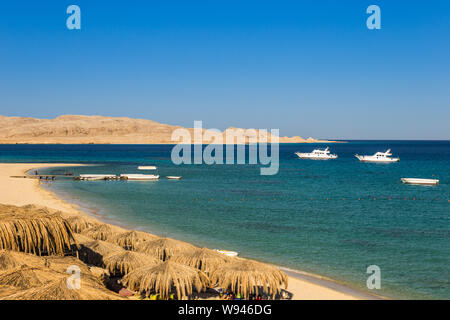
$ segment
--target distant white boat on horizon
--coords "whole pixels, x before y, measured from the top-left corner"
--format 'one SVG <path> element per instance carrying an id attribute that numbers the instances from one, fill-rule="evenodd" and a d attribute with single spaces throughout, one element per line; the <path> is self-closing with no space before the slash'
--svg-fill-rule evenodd
<path id="1" fill-rule="evenodd" d="M 121 177 L 128 180 L 142 181 L 149 180 L 157 180 L 159 179 L 159 175 L 154 175 L 136 174 L 121 174 L 120 177 Z"/>
<path id="2" fill-rule="evenodd" d="M 155 170 L 158 168 L 155 166 L 138 166 L 138 169 L 141 170 Z"/>
<path id="3" fill-rule="evenodd" d="M 401 178 L 401 181 L 405 184 L 425 185 L 437 185 L 439 184 L 439 180 L 437 179 L 430 179 L 412 178 Z"/>
<path id="4" fill-rule="evenodd" d="M 391 149 L 389 149 L 385 152 L 377 152 L 373 155 L 361 155 L 355 154 L 355 157 L 361 161 L 362 162 L 382 162 L 384 163 L 397 162 L 401 159 L 399 158 L 391 158 L 392 154 L 390 153 Z"/>
<path id="5" fill-rule="evenodd" d="M 335 154 L 331 154 L 329 150 L 329 146 L 324 149 L 316 149 L 311 152 L 312 153 L 303 153 L 297 152 L 295 153 L 299 158 L 304 159 L 324 160 L 332 159 L 336 159 L 338 156 Z"/>

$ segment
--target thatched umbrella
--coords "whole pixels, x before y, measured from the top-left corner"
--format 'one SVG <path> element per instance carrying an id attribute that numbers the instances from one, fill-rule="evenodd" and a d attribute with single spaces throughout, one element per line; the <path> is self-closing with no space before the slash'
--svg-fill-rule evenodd
<path id="1" fill-rule="evenodd" d="M 196 247 L 188 243 L 169 238 L 157 238 L 159 239 L 144 242 L 140 244 L 136 247 L 136 251 L 145 253 L 153 256 L 159 259 L 164 261 L 178 254 L 182 254 L 191 251 L 195 251 Z"/>
<path id="2" fill-rule="evenodd" d="M 20 252 L 10 251 L 0 251 L 0 262 L 2 259 L 2 253 L 7 256 L 15 260 L 16 266 L 28 265 L 32 267 L 39 268 L 35 271 L 45 270 L 49 271 L 55 271 L 65 273 L 68 266 L 73 265 L 84 265 L 81 261 L 71 256 L 37 256 L 32 254 L 28 254 Z M 82 267 L 82 272 L 88 269 L 86 265 L 86 268 Z"/>
<path id="3" fill-rule="evenodd" d="M 78 267 L 83 275 L 90 275 L 91 273 L 90 268 L 84 263 L 80 260 L 72 256 L 67 256 L 63 257 L 59 256 L 48 256 L 50 257 L 45 257 L 41 263 L 47 270 L 58 272 L 65 275 L 69 267 L 76 266 Z"/>
<path id="4" fill-rule="evenodd" d="M 46 285 L 35 288 L 31 288 L 3 298 L 3 300 L 79 300 L 83 299 L 78 290 L 71 289 L 67 286 L 66 279 L 63 278 L 58 280 L 47 283 Z"/>
<path id="5" fill-rule="evenodd" d="M 119 295 L 109 292 L 105 289 L 96 288 L 88 283 L 81 282 L 81 289 L 70 289 L 67 284 L 67 278 L 63 276 L 63 278 L 49 282 L 42 286 L 25 290 L 3 298 L 2 300 L 105 300 L 122 299 Z"/>
<path id="6" fill-rule="evenodd" d="M 35 268 L 24 265 L 24 266 L 19 267 L 0 273 L 0 285 L 6 285 L 11 286 L 23 289 L 27 289 L 33 287 L 39 286 L 42 284 L 35 272 Z"/>
<path id="7" fill-rule="evenodd" d="M 1 299 L 2 298 L 11 295 L 20 291 L 20 290 L 21 289 L 10 286 L 6 286 L 0 285 L 0 301 Z"/>
<path id="8" fill-rule="evenodd" d="M 77 242 L 77 244 L 81 245 L 82 244 L 89 243 L 87 242 L 92 242 L 94 239 L 84 235 L 76 233 L 75 235 L 74 233 L 74 237 Z"/>
<path id="9" fill-rule="evenodd" d="M 47 214 L 30 212 L 25 214 L 16 209 L 16 211 L 4 211 L 0 213 L 0 249 L 5 249 L 15 251 L 19 251 L 41 255 L 42 253 L 49 254 L 64 255 L 65 252 L 70 249 L 72 243 L 76 243 L 70 226 L 59 214 Z"/>
<path id="10" fill-rule="evenodd" d="M 118 234 L 112 237 L 108 241 L 115 243 L 124 248 L 128 250 L 135 250 L 138 245 L 146 241 L 156 240 L 158 237 L 145 232 L 138 231 L 132 230 L 134 231 L 128 231 L 121 233 Z"/>
<path id="11" fill-rule="evenodd" d="M 273 296 L 277 292 L 280 290 L 283 285 L 287 288 L 288 283 L 288 279 L 286 274 L 278 268 L 254 261 L 239 259 L 227 264 L 224 264 L 215 269 L 210 275 L 211 284 L 215 284 L 224 289 L 231 289 L 231 291 L 237 294 L 241 294 L 247 299 L 251 293 L 256 294 L 260 287 L 266 293 Z"/>
<path id="12" fill-rule="evenodd" d="M 160 263 L 161 261 L 149 255 L 137 252 L 127 251 L 116 253 L 105 257 L 103 260 L 105 267 L 107 268 L 111 275 L 117 275 L 122 276 L 127 274 L 134 270 L 144 266 L 156 265 Z"/>
<path id="13" fill-rule="evenodd" d="M 93 227 L 86 229 L 82 232 L 81 233 L 86 236 L 87 236 L 96 240 L 100 240 L 104 241 L 114 235 L 114 234 L 113 230 L 111 226 L 107 224 L 97 224 L 99 225 L 94 225 Z"/>
<path id="14" fill-rule="evenodd" d="M 20 266 L 21 264 L 11 253 L 10 251 L 4 250 L 0 250 L 0 270 L 12 269 L 13 268 Z"/>
<path id="15" fill-rule="evenodd" d="M 204 273 L 193 268 L 170 261 L 166 261 L 154 266 L 150 266 L 137 269 L 129 273 L 122 279 L 122 283 L 132 290 L 148 296 L 153 293 L 159 294 L 162 299 L 169 299 L 171 293 L 176 293 L 178 299 L 186 298 L 193 294 L 194 288 L 198 293 L 209 284 L 208 279 Z"/>
<path id="16" fill-rule="evenodd" d="M 29 288 L 5 297 L 0 300 L 103 300 L 122 299 L 120 296 L 106 289 L 97 278 L 92 275 L 83 273 L 81 275 L 80 289 L 68 287 L 68 278 L 67 274 L 55 273 L 53 279 L 45 281 L 45 282 L 42 286 Z"/>
<path id="17" fill-rule="evenodd" d="M 218 267 L 222 265 L 231 261 L 230 258 L 213 250 L 206 248 L 200 248 L 192 251 L 190 249 L 188 252 L 174 256 L 171 260 L 172 261 L 187 265 L 200 270 L 204 272 L 209 273 L 214 270 Z"/>
<path id="18" fill-rule="evenodd" d="M 67 217 L 66 219 L 69 223 L 73 231 L 77 233 L 80 233 L 85 230 L 93 227 L 99 224 L 94 220 L 79 215 L 75 215 L 73 216 Z"/>
<path id="19" fill-rule="evenodd" d="M 76 266 L 80 269 L 82 275 L 87 276 L 93 275 L 90 269 L 85 263 L 72 256 L 38 256 L 17 252 L 9 252 L 11 257 L 21 266 L 25 265 L 31 267 L 31 269 L 37 276 L 40 282 L 44 283 L 48 281 L 51 281 L 63 276 L 67 276 L 67 271 L 69 267 Z"/>
<path id="20" fill-rule="evenodd" d="M 15 264 L 15 266 L 14 267 L 11 263 L 9 268 L 4 269 L 6 270 L 11 269 L 15 267 L 19 267 L 23 265 L 26 265 L 32 267 L 41 268 L 45 266 L 45 262 L 44 264 L 46 258 L 51 257 L 49 256 L 37 256 L 33 254 L 29 254 L 21 252 L 3 250 L 4 256 L 6 261 L 6 257 L 12 258 Z M 0 261 L 2 256 L 1 251 L 0 252 Z M 52 257 L 57 257 L 62 258 L 62 256 L 54 256 Z"/>
<path id="21" fill-rule="evenodd" d="M 90 241 L 82 242 L 80 244 L 79 254 L 79 258 L 86 263 L 102 267 L 104 266 L 103 259 L 106 256 L 116 253 L 122 252 L 125 250 L 117 245 L 105 241 L 97 240 L 90 239 Z"/>
<path id="22" fill-rule="evenodd" d="M 54 210 L 49 209 L 49 208 L 33 204 L 29 204 L 27 205 L 22 206 L 18 207 L 15 207 L 18 209 L 12 209 L 11 207 L 11 212 L 29 214 L 27 213 L 38 214 L 44 214 L 44 215 L 53 213 L 57 212 L 60 213 L 60 211 Z"/>

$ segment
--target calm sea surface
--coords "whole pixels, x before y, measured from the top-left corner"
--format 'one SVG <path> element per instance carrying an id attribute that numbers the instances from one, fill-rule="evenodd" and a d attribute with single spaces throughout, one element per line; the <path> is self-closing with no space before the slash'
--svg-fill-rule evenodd
<path id="1" fill-rule="evenodd" d="M 326 161 L 301 160 L 296 157 L 295 151 L 309 152 L 319 145 L 309 144 L 280 144 L 280 171 L 275 176 L 260 176 L 258 165 L 173 165 L 170 158 L 171 146 L 161 145 L 0 145 L 0 162 L 64 162 L 97 164 L 95 166 L 46 170 L 53 173 L 71 171 L 75 174 L 86 173 L 142 173 L 137 170 L 137 165 L 157 165 L 159 175 L 183 175 L 182 181 L 161 180 L 153 182 L 111 181 L 75 181 L 68 179 L 60 179 L 49 184 L 49 188 L 68 200 L 80 203 L 93 214 L 101 215 L 104 220 L 192 242 L 198 245 L 237 251 L 243 256 L 323 275 L 366 292 L 367 266 L 376 264 L 381 270 L 381 288 L 374 293 L 397 298 L 450 298 L 450 141 L 352 141 L 348 143 L 330 144 L 331 151 L 339 155 L 339 159 Z M 400 163 L 382 164 L 360 163 L 353 154 L 371 154 L 391 148 L 394 156 L 401 157 Z M 439 186 L 420 186 L 402 185 L 400 177 L 440 178 Z"/>

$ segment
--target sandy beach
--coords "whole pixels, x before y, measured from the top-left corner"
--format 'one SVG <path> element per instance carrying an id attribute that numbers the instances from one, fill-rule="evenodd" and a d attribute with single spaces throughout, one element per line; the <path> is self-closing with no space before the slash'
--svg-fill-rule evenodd
<path id="1" fill-rule="evenodd" d="M 87 215 L 74 205 L 57 197 L 55 194 L 41 187 L 39 180 L 35 179 L 14 178 L 10 177 L 24 175 L 28 170 L 49 167 L 75 166 L 79 164 L 19 163 L 6 163 L 0 165 L 0 203 L 20 206 L 30 204 L 38 205 L 62 211 L 71 214 Z M 337 300 L 372 299 L 377 297 L 362 293 L 329 280 L 321 277 L 283 268 L 288 275 L 289 283 L 287 290 L 293 294 L 293 299 L 298 300 Z"/>

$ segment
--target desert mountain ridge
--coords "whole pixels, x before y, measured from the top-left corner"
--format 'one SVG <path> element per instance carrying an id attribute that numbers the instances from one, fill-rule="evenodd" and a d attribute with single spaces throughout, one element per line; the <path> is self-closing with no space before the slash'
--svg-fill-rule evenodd
<path id="1" fill-rule="evenodd" d="M 172 140 L 172 133 L 177 129 L 186 129 L 192 138 L 190 143 L 194 143 L 194 129 L 160 123 L 151 120 L 122 117 L 90 116 L 82 115 L 62 115 L 52 119 L 42 119 L 26 117 L 14 117 L 0 116 L 0 144 L 7 144 L 178 144 L 181 140 Z M 218 134 L 206 129 L 202 129 L 203 134 L 208 133 L 222 135 L 224 143 L 249 143 L 249 137 L 252 136 L 258 141 L 252 140 L 252 142 L 261 142 L 266 136 L 269 143 L 273 140 L 272 135 L 259 130 L 249 131 L 245 129 L 231 127 Z M 302 143 L 337 142 L 325 140 L 317 140 L 312 138 L 304 139 L 300 136 L 288 137 L 279 137 L 279 143 Z M 230 142 L 225 139 L 227 133 L 240 132 L 244 140 L 234 140 Z M 204 139 L 203 143 L 218 142 L 210 139 Z"/>

